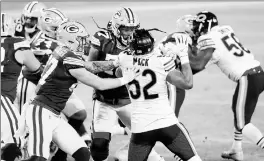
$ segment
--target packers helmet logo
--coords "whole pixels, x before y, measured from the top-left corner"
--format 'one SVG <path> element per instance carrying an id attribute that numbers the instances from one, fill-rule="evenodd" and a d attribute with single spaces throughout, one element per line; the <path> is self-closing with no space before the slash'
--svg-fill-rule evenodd
<path id="1" fill-rule="evenodd" d="M 122 10 L 118 11 L 114 14 L 114 18 L 116 19 L 120 17 L 121 17 L 121 11 Z"/>
<path id="2" fill-rule="evenodd" d="M 78 27 L 75 25 L 71 25 L 67 27 L 66 26 L 66 31 L 70 33 L 77 33 L 79 31 L 79 27 Z"/>

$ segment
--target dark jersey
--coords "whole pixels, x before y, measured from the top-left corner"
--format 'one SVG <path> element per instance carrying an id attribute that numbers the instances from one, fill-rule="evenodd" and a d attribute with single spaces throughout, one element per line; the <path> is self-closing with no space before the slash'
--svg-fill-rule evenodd
<path id="1" fill-rule="evenodd" d="M 55 55 L 50 56 L 49 60 L 46 65 L 42 74 L 42 76 L 38 83 L 37 89 L 38 89 L 36 98 L 34 99 L 45 104 L 47 108 L 57 114 L 59 114 L 64 108 L 68 100 L 71 95 L 73 90 L 77 85 L 77 79 L 72 76 L 69 72 L 70 69 L 84 68 L 83 59 L 81 55 L 74 53 L 65 47 L 58 46 L 54 51 Z"/>
<path id="2" fill-rule="evenodd" d="M 43 66 L 46 65 L 50 55 L 58 45 L 53 39 L 46 37 L 44 33 L 40 31 L 36 33 L 32 39 L 30 46 L 31 46 L 31 49 L 36 57 L 40 62 Z M 35 84 L 37 84 L 40 78 L 38 75 L 31 72 L 29 72 L 25 70 L 23 70 L 22 73 L 24 78 L 25 78 Z"/>
<path id="3" fill-rule="evenodd" d="M 30 49 L 29 43 L 26 42 L 25 39 L 21 38 L 8 37 L 4 38 L 2 36 L 1 41 L 1 95 L 7 96 L 12 102 L 14 101 L 16 94 L 17 82 L 22 66 L 15 58 L 15 54 L 17 50 L 21 50 Z"/>
<path id="4" fill-rule="evenodd" d="M 105 31 L 102 30 L 95 33 L 91 39 L 91 46 L 98 50 L 99 52 L 99 56 L 98 60 L 105 60 L 106 56 L 106 54 L 117 55 L 121 52 L 127 49 L 119 43 L 118 42 L 115 38 L 115 37 L 111 32 Z M 114 99 L 123 98 L 129 98 L 129 95 L 126 86 L 123 86 L 113 89 L 101 91 L 99 90 L 95 90 L 94 98 L 101 98 L 101 100 L 111 99 L 116 98 Z M 98 73 L 98 76 L 102 78 L 116 78 L 115 73 L 114 75 L 115 71 L 114 69 L 113 71 L 105 72 Z"/>

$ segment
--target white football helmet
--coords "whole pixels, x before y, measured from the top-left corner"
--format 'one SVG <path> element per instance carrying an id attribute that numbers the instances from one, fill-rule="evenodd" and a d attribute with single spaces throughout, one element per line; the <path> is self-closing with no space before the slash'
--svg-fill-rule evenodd
<path id="1" fill-rule="evenodd" d="M 21 18 L 23 22 L 22 22 L 25 26 L 25 31 L 28 33 L 32 33 L 37 30 L 36 29 L 38 26 L 38 20 L 41 15 L 42 15 L 43 9 L 46 9 L 46 6 L 42 3 L 37 1 L 33 1 L 29 3 L 24 7 L 22 14 L 22 18 Z"/>
<path id="2" fill-rule="evenodd" d="M 130 8 L 124 7 L 122 8 L 117 10 L 112 17 L 111 22 L 112 22 L 111 27 L 113 33 L 117 38 L 119 41 L 121 43 L 126 46 L 129 45 L 129 44 L 133 38 L 133 34 L 136 29 L 139 28 L 140 24 L 138 17 Z"/>
<path id="3" fill-rule="evenodd" d="M 15 24 L 15 19 L 9 15 L 5 13 L 1 13 L 1 36 L 14 36 L 16 23 Z"/>
<path id="4" fill-rule="evenodd" d="M 44 9 L 42 14 L 39 19 L 39 25 L 41 30 L 49 37 L 55 39 L 56 37 L 56 32 L 60 24 L 62 24 L 64 22 L 68 21 L 68 19 L 62 12 L 55 8 L 50 8 L 48 9 Z"/>
<path id="5" fill-rule="evenodd" d="M 84 52 L 84 48 L 89 42 L 88 37 L 89 39 L 89 35 L 84 25 L 79 22 L 75 21 L 70 21 L 69 19 L 69 21 L 62 23 L 57 30 L 57 40 L 62 43 L 68 47 L 72 50 L 76 52 Z"/>
<path id="6" fill-rule="evenodd" d="M 176 32 L 185 32 L 189 34 L 191 36 L 193 36 L 194 35 L 192 30 L 193 28 L 193 21 L 195 18 L 195 16 L 189 15 L 185 15 L 183 16 L 178 19 L 177 18 L 176 25 Z"/>

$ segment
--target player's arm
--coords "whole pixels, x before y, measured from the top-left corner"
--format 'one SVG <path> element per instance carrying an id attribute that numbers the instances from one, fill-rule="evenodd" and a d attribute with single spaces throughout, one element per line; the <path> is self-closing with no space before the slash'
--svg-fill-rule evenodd
<path id="1" fill-rule="evenodd" d="M 116 61 L 87 61 L 85 62 L 84 63 L 85 69 L 91 72 L 92 73 L 98 73 L 100 72 L 112 70 L 118 66 L 118 62 Z"/>
<path id="2" fill-rule="evenodd" d="M 26 41 L 22 41 L 14 44 L 14 49 L 16 50 L 15 54 L 15 58 L 19 63 L 24 65 L 28 71 L 33 72 L 38 72 L 41 68 L 42 70 L 41 65 L 40 63 L 35 56 L 32 50 L 30 50 L 29 45 Z"/>
<path id="3" fill-rule="evenodd" d="M 81 57 L 81 56 L 73 54 L 73 53 L 70 52 L 64 57 L 63 62 L 63 63 L 65 67 L 73 77 L 74 77 L 79 81 L 87 85 L 100 90 L 105 90 L 119 87 L 128 83 L 134 79 L 136 75 L 136 74 L 135 70 L 131 70 L 125 74 L 122 78 L 110 79 L 104 79 L 97 76 L 90 72 L 85 69 L 83 61 Z"/>
<path id="4" fill-rule="evenodd" d="M 167 81 L 173 85 L 174 85 L 179 88 L 186 89 L 191 89 L 193 86 L 193 76 L 191 68 L 189 63 L 188 61 L 186 62 L 182 62 L 182 66 L 181 71 L 176 69 L 171 70 L 168 74 L 166 78 Z M 187 52 L 185 58 L 186 59 L 188 59 Z M 166 68 L 165 69 L 166 71 Z"/>
<path id="5" fill-rule="evenodd" d="M 105 90 L 119 87 L 128 83 L 134 79 L 136 75 L 136 74 L 135 70 L 131 70 L 129 74 L 121 78 L 113 78 L 115 79 L 109 78 L 104 78 L 104 79 L 97 76 L 88 71 L 84 68 L 78 68 L 76 69 L 70 69 L 69 71 L 71 75 L 84 84 L 92 87 L 99 90 Z"/>
<path id="6" fill-rule="evenodd" d="M 179 57 L 181 64 L 181 70 L 179 70 L 175 69 L 175 63 L 174 59 L 170 59 L 166 62 L 163 63 L 165 71 L 169 72 L 167 75 L 166 80 L 173 85 L 174 85 L 179 88 L 186 89 L 191 89 L 193 86 L 193 76 L 191 68 L 189 62 L 188 54 L 189 44 L 187 40 L 189 38 L 183 36 L 181 34 L 179 38 L 175 38 L 175 43 L 170 45 L 171 51 L 175 52 Z"/>
<path id="7" fill-rule="evenodd" d="M 197 70 L 199 71 L 204 69 L 206 65 L 212 57 L 212 55 L 215 49 L 215 44 L 212 38 L 206 36 L 202 36 L 198 39 L 197 48 L 197 49 L 194 47 L 195 50 L 191 50 L 191 52 L 187 54 L 189 54 L 190 66 L 191 64 L 192 69 Z"/>

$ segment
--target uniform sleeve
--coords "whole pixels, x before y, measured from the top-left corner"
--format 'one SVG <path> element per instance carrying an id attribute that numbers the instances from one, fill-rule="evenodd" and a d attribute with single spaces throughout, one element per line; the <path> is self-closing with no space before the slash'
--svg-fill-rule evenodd
<path id="1" fill-rule="evenodd" d="M 204 35 L 203 35 L 198 38 L 197 45 L 198 50 L 204 50 L 210 48 L 216 48 L 216 44 L 213 39 L 212 36 L 212 34 L 208 33 L 210 34 Z"/>
<path id="2" fill-rule="evenodd" d="M 176 68 L 176 66 L 175 59 L 172 57 L 161 57 L 160 59 L 165 72 L 166 73 L 168 73 Z"/>
<path id="3" fill-rule="evenodd" d="M 63 61 L 63 64 L 64 66 L 67 70 L 80 68 L 84 68 L 84 61 L 81 55 L 79 54 L 74 53 L 70 51 L 69 52 L 65 54 Z"/>

